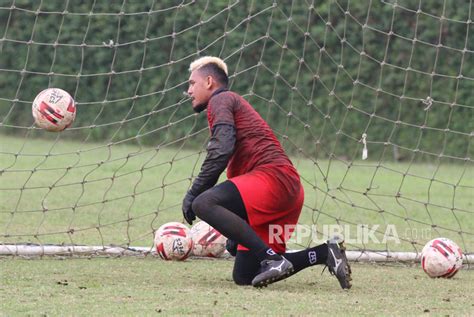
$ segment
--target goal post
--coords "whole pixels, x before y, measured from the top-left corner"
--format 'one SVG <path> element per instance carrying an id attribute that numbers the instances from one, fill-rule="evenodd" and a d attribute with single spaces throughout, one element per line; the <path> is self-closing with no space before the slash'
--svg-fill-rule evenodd
<path id="1" fill-rule="evenodd" d="M 229 66 L 230 88 L 245 97 L 269 124 L 299 171 L 305 190 L 305 204 L 288 248 L 299 249 L 324 241 L 334 234 L 343 236 L 348 246 L 348 257 L 355 261 L 416 261 L 424 244 L 435 237 L 449 237 L 464 250 L 466 263 L 473 262 L 474 236 L 474 181 L 473 148 L 474 32 L 471 3 L 416 1 L 186 1 L 43 1 L 3 0 L 0 4 L 0 255 L 145 255 L 153 252 L 153 232 L 164 222 L 181 221 L 181 200 L 200 168 L 209 134 L 205 115 L 194 115 L 186 94 L 189 64 L 199 56 L 219 55 Z M 61 133 L 51 133 L 34 126 L 30 105 L 38 92 L 50 86 L 67 90 L 77 103 L 76 122 Z"/>

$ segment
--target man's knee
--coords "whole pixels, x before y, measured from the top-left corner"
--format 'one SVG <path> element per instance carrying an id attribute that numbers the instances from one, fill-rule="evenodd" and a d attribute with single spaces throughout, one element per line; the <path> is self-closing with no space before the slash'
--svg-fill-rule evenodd
<path id="1" fill-rule="evenodd" d="M 233 274 L 233 279 L 235 283 L 235 284 L 243 286 L 247 285 L 251 285 L 251 282 L 253 278 L 246 276 L 239 275 L 239 274 L 234 271 Z"/>
<path id="2" fill-rule="evenodd" d="M 204 220 L 207 218 L 206 215 L 208 211 L 212 208 L 212 197 L 206 192 L 204 192 L 194 199 L 192 206 L 192 209 L 196 215 L 200 218 Z"/>
<path id="3" fill-rule="evenodd" d="M 260 265 L 256 258 L 248 251 L 237 251 L 237 252 L 234 264 L 233 273 L 233 278 L 234 282 L 238 285 L 251 285 L 252 280 L 257 274 L 260 268 Z"/>

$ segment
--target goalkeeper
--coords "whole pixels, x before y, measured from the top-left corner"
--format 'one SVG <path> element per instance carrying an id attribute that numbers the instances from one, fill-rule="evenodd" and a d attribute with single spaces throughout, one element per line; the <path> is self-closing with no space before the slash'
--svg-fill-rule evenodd
<path id="1" fill-rule="evenodd" d="M 317 264 L 326 264 L 330 272 L 336 276 L 342 288 L 347 289 L 351 287 L 350 268 L 345 255 L 344 248 L 336 240 L 330 240 L 324 244 L 295 253 L 285 253 L 287 239 L 285 226 L 296 226 L 304 202 L 304 193 L 299 175 L 269 126 L 245 99 L 236 93 L 228 90 L 228 74 L 227 65 L 220 58 L 207 56 L 191 62 L 188 93 L 191 99 L 194 111 L 199 113 L 206 109 L 210 135 L 210 140 L 207 146 L 207 155 L 203 163 L 199 174 L 184 197 L 182 209 L 185 220 L 190 224 L 198 217 L 202 219 L 238 245 L 235 255 L 233 278 L 236 284 L 260 287 L 281 280 L 307 267 Z M 226 168 L 228 180 L 216 185 L 219 177 Z"/>

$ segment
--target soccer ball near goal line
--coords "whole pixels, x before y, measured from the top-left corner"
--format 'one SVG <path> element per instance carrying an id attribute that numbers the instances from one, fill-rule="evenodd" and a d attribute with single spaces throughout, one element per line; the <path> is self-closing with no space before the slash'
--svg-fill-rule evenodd
<path id="1" fill-rule="evenodd" d="M 37 126 L 48 131 L 55 132 L 61 131 L 69 127 L 74 121 L 76 114 L 75 102 L 68 92 L 58 88 L 49 88 L 40 92 L 33 101 L 32 108 L 32 113 Z"/>
<path id="2" fill-rule="evenodd" d="M 169 260 L 184 260 L 189 257 L 193 248 L 193 241 L 188 227 L 181 223 L 177 222 L 171 222 L 164 224 L 156 231 L 154 241 L 157 252 L 162 259 Z"/>
<path id="3" fill-rule="evenodd" d="M 205 222 L 203 221 L 199 221 L 190 230 L 192 238 L 194 242 L 193 251 L 194 256 L 210 257 L 221 257 L 225 251 L 225 249 L 227 238 L 214 228 Z"/>
<path id="4" fill-rule="evenodd" d="M 427 243 L 422 250 L 421 255 L 421 261 L 422 267 L 426 274 L 433 278 L 437 277 L 450 278 L 456 274 L 462 266 L 462 252 L 458 245 L 451 240 L 446 238 L 436 238 Z"/>

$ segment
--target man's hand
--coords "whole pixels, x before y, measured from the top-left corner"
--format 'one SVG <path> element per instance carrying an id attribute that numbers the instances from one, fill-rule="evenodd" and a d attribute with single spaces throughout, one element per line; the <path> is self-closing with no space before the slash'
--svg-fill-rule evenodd
<path id="1" fill-rule="evenodd" d="M 195 196 L 189 191 L 188 191 L 185 196 L 183 200 L 182 209 L 183 215 L 186 221 L 191 226 L 194 219 L 195 221 L 196 217 L 196 216 L 192 209 L 192 204 L 195 198 Z"/>

